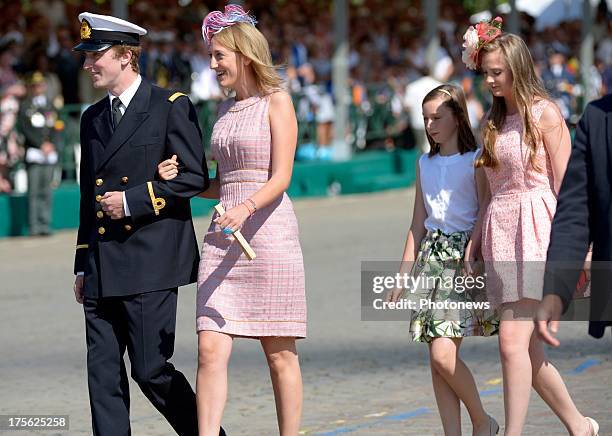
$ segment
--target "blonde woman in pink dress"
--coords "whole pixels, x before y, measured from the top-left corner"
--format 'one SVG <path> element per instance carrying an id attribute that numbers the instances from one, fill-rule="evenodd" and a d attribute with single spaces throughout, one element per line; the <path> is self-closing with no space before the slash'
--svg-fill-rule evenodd
<path id="1" fill-rule="evenodd" d="M 208 198 L 219 198 L 226 212 L 221 216 L 215 215 L 204 239 L 198 279 L 197 310 L 198 347 L 197 396 L 199 432 L 201 436 L 218 435 L 227 395 L 227 369 L 234 337 L 259 338 L 268 362 L 274 392 L 280 435 L 298 435 L 302 406 L 302 382 L 295 340 L 306 336 L 306 307 L 303 260 L 298 235 L 298 226 L 291 202 L 285 191 L 290 183 L 297 138 L 297 122 L 290 96 L 281 90 L 282 82 L 273 66 L 267 40 L 255 27 L 255 20 L 239 6 L 227 5 L 224 12 L 214 11 L 206 16 L 203 26 L 203 34 L 209 45 L 212 69 L 216 72 L 221 87 L 234 92 L 235 96 L 222 104 L 212 134 L 212 155 L 218 163 L 216 178 L 201 196 Z M 230 234 L 239 228 L 258 256 L 252 261 L 248 260 Z M 159 174 L 164 178 L 172 178 L 180 170 L 176 156 L 159 164 Z"/>
<path id="2" fill-rule="evenodd" d="M 522 435 L 532 386 L 560 419 L 571 436 L 596 435 L 599 427 L 595 421 L 582 415 L 574 404 L 558 371 L 546 358 L 542 344 L 534 330 L 533 316 L 542 295 L 543 268 L 534 267 L 545 262 L 558 193 L 570 155 L 570 135 L 558 108 L 549 98 L 535 72 L 530 53 L 524 41 L 519 36 L 501 33 L 501 21 L 499 17 L 489 23 L 482 23 L 466 32 L 464 58 L 468 67 L 480 70 L 493 97 L 493 104 L 483 124 L 483 152 L 478 164 L 484 166 L 491 192 L 491 199 L 483 221 L 482 250 L 484 260 L 488 262 L 488 295 L 493 306 L 498 308 L 501 317 L 499 340 L 504 386 L 505 436 Z"/>

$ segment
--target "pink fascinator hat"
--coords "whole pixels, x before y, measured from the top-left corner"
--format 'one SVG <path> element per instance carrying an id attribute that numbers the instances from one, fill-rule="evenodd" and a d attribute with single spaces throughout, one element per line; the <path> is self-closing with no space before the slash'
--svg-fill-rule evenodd
<path id="1" fill-rule="evenodd" d="M 257 22 L 255 18 L 247 12 L 239 5 L 230 4 L 224 7 L 224 12 L 218 11 L 212 11 L 204 18 L 202 28 L 202 35 L 206 42 L 210 45 L 212 37 L 216 34 L 225 29 L 239 23 L 246 23 L 254 26 Z"/>

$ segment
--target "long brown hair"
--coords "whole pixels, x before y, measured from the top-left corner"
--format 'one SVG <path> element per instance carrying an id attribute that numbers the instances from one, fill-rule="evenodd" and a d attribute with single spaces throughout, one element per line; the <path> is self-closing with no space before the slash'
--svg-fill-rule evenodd
<path id="1" fill-rule="evenodd" d="M 449 84 L 445 84 L 432 89 L 424 98 L 422 103 L 423 105 L 427 102 L 436 99 L 442 100 L 444 106 L 451 110 L 457 122 L 458 134 L 458 146 L 460 154 L 477 149 L 476 141 L 471 129 L 464 92 L 458 87 Z M 429 158 L 440 152 L 440 147 L 426 131 L 426 135 L 430 146 Z"/>
<path id="2" fill-rule="evenodd" d="M 479 58 L 480 59 L 487 53 L 500 49 L 504 60 L 511 72 L 513 80 L 512 87 L 512 95 L 516 103 L 523 125 L 522 137 L 528 146 L 530 151 L 529 161 L 531 165 L 538 172 L 540 169 L 536 161 L 536 151 L 542 135 L 531 115 L 531 109 L 536 99 L 549 99 L 548 94 L 536 73 L 531 55 L 527 46 L 520 37 L 510 33 L 506 33 L 482 47 Z M 483 143 L 483 151 L 476 165 L 496 168 L 499 163 L 495 150 L 495 144 L 498 133 L 506 121 L 507 109 L 504 98 L 494 96 L 492 106 L 482 129 Z"/>

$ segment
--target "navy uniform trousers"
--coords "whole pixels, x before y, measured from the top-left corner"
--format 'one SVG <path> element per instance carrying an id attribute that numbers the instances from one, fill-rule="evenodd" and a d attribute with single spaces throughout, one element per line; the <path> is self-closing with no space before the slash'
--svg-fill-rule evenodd
<path id="1" fill-rule="evenodd" d="M 177 288 L 138 294 L 126 297 L 86 298 L 84 304 L 86 324 L 88 383 L 94 431 L 94 435 L 130 435 L 129 416 L 129 388 L 128 377 L 123 357 L 127 349 L 131 366 L 130 374 L 147 398 L 166 419 L 179 435 L 197 435 L 197 427 L 195 395 L 188 381 L 168 360 L 172 357 L 174 348 L 177 296 Z"/>

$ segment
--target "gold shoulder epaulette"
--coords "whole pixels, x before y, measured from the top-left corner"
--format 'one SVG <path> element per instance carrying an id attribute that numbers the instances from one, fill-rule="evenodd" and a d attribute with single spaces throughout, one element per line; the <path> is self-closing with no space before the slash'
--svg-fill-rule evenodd
<path id="1" fill-rule="evenodd" d="M 171 95 L 168 99 L 168 101 L 170 101 L 172 103 L 178 98 L 182 96 L 186 96 L 187 95 L 181 92 L 175 92 L 175 93 Z"/>

